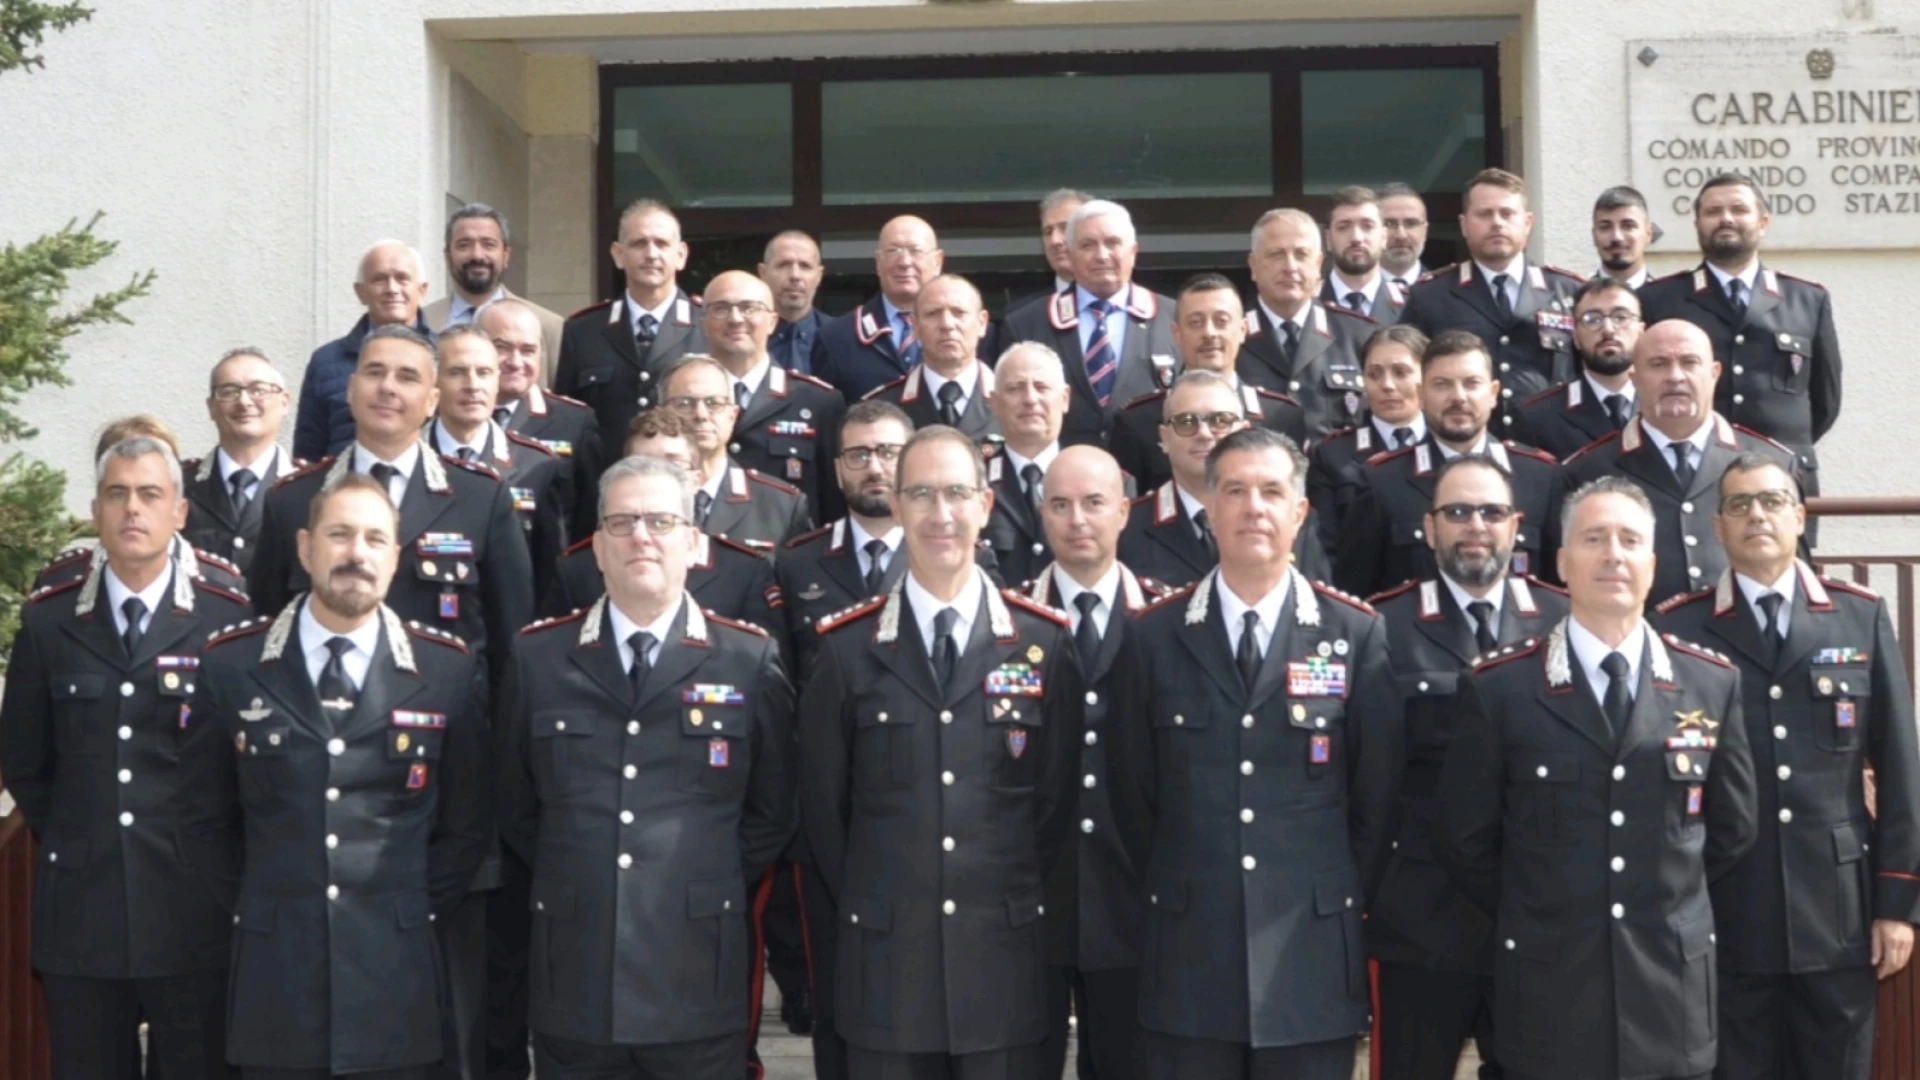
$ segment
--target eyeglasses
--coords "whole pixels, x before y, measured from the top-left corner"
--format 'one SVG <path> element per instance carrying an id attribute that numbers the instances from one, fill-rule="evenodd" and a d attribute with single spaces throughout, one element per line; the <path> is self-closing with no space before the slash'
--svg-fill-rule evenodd
<path id="1" fill-rule="evenodd" d="M 1515 509 L 1512 505 L 1492 503 L 1486 504 L 1448 503 L 1434 508 L 1432 512 L 1450 524 L 1464 524 L 1477 515 L 1488 525 L 1501 525 L 1515 515 Z"/>
<path id="2" fill-rule="evenodd" d="M 1721 513 L 1733 517 L 1746 516 L 1757 502 L 1765 513 L 1777 513 L 1795 505 L 1797 501 L 1793 493 L 1784 489 L 1772 489 L 1754 493 L 1742 493 L 1729 496 L 1721 501 Z"/>
<path id="3" fill-rule="evenodd" d="M 959 506 L 980 495 L 984 489 L 967 485 L 957 484 L 941 486 L 918 484 L 897 489 L 897 493 L 909 506 L 922 511 L 930 510 L 938 503 L 942 502 L 952 506 Z"/>
<path id="4" fill-rule="evenodd" d="M 849 466 L 855 468 L 866 468 L 875 457 L 885 464 L 896 463 L 904 444 L 879 444 L 874 446 L 851 446 L 843 448 L 838 456 Z"/>
<path id="5" fill-rule="evenodd" d="M 285 392 L 284 388 L 273 384 L 262 382 L 244 384 L 222 384 L 213 389 L 212 396 L 215 400 L 224 403 L 236 402 L 243 394 L 255 401 L 263 400 Z"/>
<path id="6" fill-rule="evenodd" d="M 687 518 L 672 513 L 649 513 L 645 514 L 607 514 L 601 521 L 601 528 L 611 536 L 624 537 L 633 535 L 638 527 L 643 526 L 649 535 L 657 537 L 668 535 L 675 529 L 691 523 Z"/>
<path id="7" fill-rule="evenodd" d="M 1233 430 L 1246 421 L 1244 416 L 1238 413 L 1222 411 L 1210 413 L 1182 413 L 1163 419 L 1163 426 L 1171 427 L 1179 436 L 1190 437 L 1197 433 L 1201 424 L 1205 423 L 1215 434 L 1223 434 Z"/>
<path id="8" fill-rule="evenodd" d="M 1599 329 L 1606 323 L 1623 327 L 1642 321 L 1639 314 L 1626 309 L 1617 308 L 1609 311 L 1590 310 L 1579 314 L 1576 318 L 1578 325 L 1584 329 L 1593 330 Z"/>
<path id="9" fill-rule="evenodd" d="M 890 261 L 902 258 L 917 259 L 930 254 L 935 249 L 923 247 L 906 245 L 894 245 L 877 249 L 876 253 L 881 259 Z"/>
<path id="10" fill-rule="evenodd" d="M 702 397 L 690 396 L 681 396 L 666 399 L 665 406 L 674 412 L 691 415 L 703 406 L 710 414 L 737 407 L 731 398 L 720 396 Z"/>
<path id="11" fill-rule="evenodd" d="M 729 319 L 737 315 L 745 320 L 769 313 L 773 310 L 769 305 L 758 301 L 749 300 L 740 302 L 710 301 L 704 304 L 704 311 L 708 314 L 723 320 Z"/>

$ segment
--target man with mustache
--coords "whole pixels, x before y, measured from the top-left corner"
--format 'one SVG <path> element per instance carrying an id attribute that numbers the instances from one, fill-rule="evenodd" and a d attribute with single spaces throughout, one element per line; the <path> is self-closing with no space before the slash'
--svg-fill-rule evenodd
<path id="1" fill-rule="evenodd" d="M 1842 374 L 1841 358 L 1830 295 L 1822 285 L 1775 271 L 1761 262 L 1759 250 L 1770 221 L 1765 194 L 1748 178 L 1724 173 L 1707 181 L 1694 201 L 1694 218 L 1704 261 L 1694 270 L 1657 279 L 1642 288 L 1641 297 L 1649 324 L 1676 317 L 1693 323 L 1705 333 L 1724 375 L 1715 389 L 1714 407 L 1722 416 L 1790 447 L 1807 496 L 1819 494 L 1818 461 L 1814 446 L 1836 423 L 1841 409 Z"/>
<path id="2" fill-rule="evenodd" d="M 1266 211 L 1253 226 L 1248 261 L 1258 297 L 1247 318 L 1247 337 L 1237 369 L 1242 379 L 1296 400 L 1306 410 L 1308 435 L 1315 439 L 1357 422 L 1364 405 L 1359 349 L 1378 324 L 1363 314 L 1316 302 L 1325 249 L 1319 227 L 1310 215 L 1297 209 L 1285 208 Z"/>
<path id="3" fill-rule="evenodd" d="M 824 278 L 824 263 L 818 243 L 810 234 L 800 230 L 789 230 L 776 234 L 768 243 L 755 273 L 772 293 L 778 321 L 768 341 L 768 351 L 774 363 L 796 374 L 813 374 L 811 365 L 813 344 L 828 318 L 814 307 L 816 294 Z"/>
<path id="4" fill-rule="evenodd" d="M 1380 258 L 1381 269 L 1393 284 L 1405 291 L 1424 276 L 1428 270 L 1421 262 L 1430 226 L 1425 202 L 1417 190 L 1404 182 L 1389 182 L 1376 190 L 1385 242 Z"/>
<path id="5" fill-rule="evenodd" d="M 476 202 L 463 205 L 452 212 L 446 224 L 443 251 L 451 293 L 426 305 L 422 314 L 437 333 L 454 326 L 472 325 L 483 308 L 498 300 L 514 298 L 538 321 L 543 356 L 558 356 L 564 321 L 562 316 L 528 300 L 517 297 L 503 283 L 513 255 L 506 215 L 486 204 Z M 543 374 L 549 382 L 552 374 L 549 369 Z"/>
<path id="6" fill-rule="evenodd" d="M 1422 523 L 1432 507 L 1436 469 L 1448 460 L 1463 454 L 1485 454 L 1508 470 L 1520 519 L 1511 562 L 1514 574 L 1546 573 L 1558 544 L 1558 511 L 1568 487 L 1565 471 L 1552 457 L 1533 448 L 1495 438 L 1488 427 L 1502 385 L 1493 374 L 1487 349 L 1473 334 L 1447 330 L 1429 343 L 1422 357 L 1421 396 L 1429 437 L 1407 448 L 1379 454 L 1367 462 L 1343 523 L 1334 566 L 1335 581 L 1351 591 L 1371 594 L 1412 578 L 1429 578 L 1435 571 L 1434 553 Z"/>
<path id="7" fill-rule="evenodd" d="M 229 914 L 177 857 L 179 780 L 176 742 L 196 719 L 189 709 L 207 636 L 249 615 L 245 597 L 181 572 L 171 554 L 176 531 L 188 517 L 180 464 L 169 447 L 149 436 L 115 442 L 97 461 L 92 517 L 102 554 L 79 577 L 33 592 L 22 609 L 0 712 L 0 770 L 38 844 L 30 960 L 44 987 L 51 1067 L 54 1075 L 129 1080 L 138 1075 L 140 1021 L 148 1021 L 147 1062 L 171 1080 L 216 1080 L 229 1076 L 224 1035 Z"/>
<path id="8" fill-rule="evenodd" d="M 693 447 L 698 483 L 691 520 L 702 532 L 725 537 L 770 555 L 781 543 L 809 529 L 811 520 L 805 496 L 794 486 L 741 465 L 730 455 L 740 409 L 734 376 L 721 362 L 705 354 L 688 354 L 662 374 L 663 406 L 677 416 Z"/>
<path id="9" fill-rule="evenodd" d="M 1541 449 L 1563 461 L 1592 442 L 1624 428 L 1636 408 L 1636 391 L 1630 374 L 1634 350 L 1643 329 L 1638 296 L 1629 288 L 1606 277 L 1596 277 L 1583 285 L 1573 298 L 1574 344 L 1581 363 L 1581 377 L 1530 398 L 1521 407 L 1515 423 L 1515 439 Z"/>
<path id="10" fill-rule="evenodd" d="M 1642 288 L 1652 277 L 1645 263 L 1646 247 L 1658 237 L 1650 219 L 1644 196 L 1636 189 L 1624 185 L 1607 188 L 1597 199 L 1592 213 L 1592 239 L 1601 262 L 1595 278 L 1605 278 L 1631 290 Z"/>
<path id="11" fill-rule="evenodd" d="M 1390 280 L 1381 271 L 1380 263 L 1388 235 L 1382 226 L 1378 196 L 1368 187 L 1353 185 L 1338 189 L 1332 194 L 1326 240 L 1334 271 L 1327 274 L 1319 295 L 1320 303 L 1343 307 L 1387 325 L 1397 322 L 1406 298 L 1405 287 Z"/>
<path id="12" fill-rule="evenodd" d="M 554 354 L 547 349 L 536 307 L 519 298 L 509 297 L 487 303 L 474 322 L 489 336 L 499 356 L 499 390 L 491 419 L 509 432 L 535 440 L 568 462 L 572 515 L 566 520 L 570 535 L 589 535 L 595 526 L 593 490 L 600 470 L 602 453 L 595 413 L 582 402 L 543 390 Z"/>
<path id="13" fill-rule="evenodd" d="M 976 286 L 960 275 L 943 274 L 924 284 L 914 302 L 915 323 L 924 362 L 907 375 L 869 393 L 866 398 L 899 406 L 915 427 L 939 424 L 957 428 L 979 443 L 999 438 L 1002 430 L 989 402 L 994 398 L 995 371 L 978 357 L 978 348 L 990 331 L 990 319 Z"/>
<path id="14" fill-rule="evenodd" d="M 1420 410 L 1420 359 L 1429 343 L 1425 336 L 1411 326 L 1400 324 L 1375 329 L 1360 350 L 1367 406 L 1365 418 L 1353 427 L 1342 428 L 1314 442 L 1309 452 L 1308 497 L 1319 523 L 1320 542 L 1328 553 L 1334 550 L 1350 499 L 1362 483 L 1365 462 L 1380 453 L 1413 445 L 1427 437 L 1426 421 Z"/>
<path id="15" fill-rule="evenodd" d="M 840 391 L 846 400 L 858 400 L 876 388 L 911 371 L 920 361 L 920 350 L 912 319 L 913 303 L 923 285 L 941 274 L 945 259 L 932 226 L 918 216 L 906 215 L 889 220 L 878 233 L 874 258 L 881 291 L 858 308 L 823 325 L 815 339 L 811 372 Z"/>
<path id="16" fill-rule="evenodd" d="M 294 456 L 310 461 L 338 453 L 355 439 L 354 419 L 346 394 L 363 342 L 371 331 L 390 325 L 409 327 L 431 341 L 431 330 L 421 310 L 428 286 L 419 252 L 399 240 L 381 240 L 370 247 L 361 258 L 352 290 L 366 312 L 344 336 L 313 350 L 299 392 L 293 447 Z"/>
<path id="17" fill-rule="evenodd" d="M 1398 1080 L 1452 1080 L 1464 1040 L 1474 1038 L 1485 1068 L 1493 1069 L 1490 922 L 1460 892 L 1434 860 L 1437 782 L 1452 733 L 1460 670 L 1481 656 L 1548 632 L 1568 612 L 1565 592 L 1510 571 L 1519 519 L 1507 470 L 1485 454 L 1456 456 L 1436 470 L 1433 503 L 1423 523 L 1438 571 L 1370 599 L 1386 624 L 1393 674 L 1405 699 L 1404 721 L 1407 756 L 1390 862 L 1367 923 L 1368 953 L 1378 964 L 1378 1004 L 1374 1016 L 1372 1075 Z"/>
<path id="18" fill-rule="evenodd" d="M 247 1077 L 317 1080 L 348 1074 L 390 1080 L 420 1080 L 452 1068 L 443 1011 L 458 992 L 449 986 L 435 932 L 461 909 L 492 840 L 486 677 L 477 657 L 458 638 L 404 617 L 381 602 L 398 569 L 401 522 L 382 481 L 351 470 L 333 478 L 311 498 L 295 538 L 303 577 L 313 585 L 274 616 L 229 626 L 206 643 L 181 750 L 179 852 L 232 915 L 233 957 L 227 1003 L 227 1058 Z M 386 348 L 371 339 L 363 366 Z"/>
<path id="19" fill-rule="evenodd" d="M 1740 453 L 1754 452 L 1773 457 L 1792 470 L 1795 456 L 1787 447 L 1730 422 L 1711 408 L 1712 389 L 1721 372 L 1706 334 L 1690 322 L 1674 319 L 1648 327 L 1636 343 L 1631 373 L 1639 411 L 1624 429 L 1594 442 L 1567 460 L 1566 470 L 1575 487 L 1607 474 L 1633 479 L 1656 509 L 1656 527 L 1652 539 L 1656 557 L 1651 588 L 1653 604 L 1716 581 L 1728 562 L 1713 527 L 1716 489 L 1723 473 Z"/>
<path id="20" fill-rule="evenodd" d="M 1653 618 L 1664 630 L 1723 651 L 1741 670 L 1742 703 L 1759 789 L 1759 841 L 1713 888 L 1718 916 L 1720 1055 L 1716 1077 L 1787 1076 L 1866 1080 L 1872 1070 L 1877 983 L 1901 971 L 1911 957 L 1920 899 L 1920 753 L 1916 751 L 1913 698 L 1886 601 L 1858 584 L 1819 576 L 1796 556 L 1806 517 L 1792 475 L 1769 457 L 1741 454 L 1721 475 L 1715 524 L 1730 565 L 1714 587 L 1667 601 Z M 1873 777 L 1873 809 L 1859 777 L 1869 767 Z"/>
<path id="21" fill-rule="evenodd" d="M 1552 385 L 1574 377 L 1570 298 L 1585 279 L 1563 270 L 1529 263 L 1525 253 L 1534 223 L 1522 178 L 1499 168 L 1478 172 L 1463 191 L 1460 227 L 1470 256 L 1453 267 L 1440 270 L 1413 286 L 1400 319 L 1431 337 L 1449 329 L 1473 333 L 1486 343 L 1502 388 L 1494 430 L 1507 438 L 1517 404 Z"/>
<path id="22" fill-rule="evenodd" d="M 190 514 L 181 535 L 193 546 L 221 552 L 244 572 L 257 551 L 264 494 L 283 472 L 291 472 L 301 464 L 283 453 L 277 440 L 290 403 L 283 376 L 258 349 L 245 347 L 228 351 L 212 369 L 206 408 L 220 436 L 216 448 L 200 460 L 182 462 Z"/>

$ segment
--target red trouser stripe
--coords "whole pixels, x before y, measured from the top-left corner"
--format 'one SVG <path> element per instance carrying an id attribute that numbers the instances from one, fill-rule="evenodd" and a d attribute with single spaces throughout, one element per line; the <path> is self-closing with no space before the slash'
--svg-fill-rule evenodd
<path id="1" fill-rule="evenodd" d="M 751 1060 L 757 1045 L 763 1007 L 763 995 L 766 976 L 766 953 L 764 933 L 764 914 L 770 898 L 774 876 L 773 868 L 769 867 L 755 887 L 750 916 L 750 942 L 752 950 L 750 981 L 750 1011 L 747 1039 L 750 1059 L 749 1068 L 756 1080 L 764 1076 L 764 1067 Z"/>
<path id="2" fill-rule="evenodd" d="M 1381 1039 L 1382 1029 L 1379 964 L 1377 960 L 1369 958 L 1367 962 L 1370 1002 L 1372 1007 L 1372 1021 L 1370 1033 L 1369 1060 L 1370 1069 L 1369 1076 L 1376 1080 L 1380 1080 L 1383 1074 L 1382 1044 Z"/>

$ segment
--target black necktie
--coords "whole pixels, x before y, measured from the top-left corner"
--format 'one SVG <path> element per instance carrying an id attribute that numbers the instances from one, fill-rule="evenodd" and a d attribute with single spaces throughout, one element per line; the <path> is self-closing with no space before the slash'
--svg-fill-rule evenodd
<path id="1" fill-rule="evenodd" d="M 354 648 L 353 641 L 343 636 L 332 636 L 325 642 L 329 655 L 316 686 L 324 714 L 336 732 L 340 729 L 352 712 L 357 692 L 344 667 L 344 656 Z"/>
<path id="2" fill-rule="evenodd" d="M 962 395 L 962 389 L 956 381 L 949 381 L 942 384 L 937 392 L 941 422 L 949 426 L 958 426 L 960 415 L 958 403 Z"/>
<path id="3" fill-rule="evenodd" d="M 734 396 L 736 405 L 739 410 L 745 411 L 752 397 L 752 393 L 743 381 L 736 381 L 734 385 Z"/>
<path id="4" fill-rule="evenodd" d="M 1021 475 L 1027 497 L 1037 515 L 1043 500 L 1043 486 L 1044 474 L 1037 464 L 1029 463 L 1021 468 Z"/>
<path id="5" fill-rule="evenodd" d="M 1296 359 L 1299 343 L 1299 329 L 1291 320 L 1284 320 L 1281 325 L 1283 336 L 1283 353 L 1290 364 Z"/>
<path id="6" fill-rule="evenodd" d="M 862 547 L 868 557 L 868 564 L 864 577 L 863 586 L 870 597 L 880 593 L 887 562 L 888 548 L 884 540 L 871 539 Z"/>
<path id="7" fill-rule="evenodd" d="M 703 489 L 695 493 L 695 524 L 697 528 L 704 529 L 711 511 L 713 500 L 712 495 Z"/>
<path id="8" fill-rule="evenodd" d="M 121 637 L 124 648 L 129 659 L 135 656 L 144 633 L 142 622 L 147 613 L 146 604 L 137 596 L 129 596 L 122 602 L 121 609 L 127 624 Z"/>
<path id="9" fill-rule="evenodd" d="M 235 471 L 229 478 L 231 505 L 234 516 L 238 518 L 244 514 L 251 501 L 246 491 L 258 479 L 250 470 L 243 468 Z"/>
<path id="10" fill-rule="evenodd" d="M 1601 662 L 1601 669 L 1608 675 L 1609 681 L 1604 693 L 1603 711 L 1616 739 L 1622 736 L 1627 729 L 1631 708 L 1631 688 L 1629 684 L 1630 667 L 1626 657 L 1618 652 L 1610 652 Z"/>
<path id="11" fill-rule="evenodd" d="M 953 636 L 953 631 L 957 622 L 957 612 L 949 607 L 937 612 L 934 622 L 935 639 L 933 657 L 936 680 L 943 693 L 947 691 L 954 677 L 958 659 L 958 648 Z"/>
<path id="12" fill-rule="evenodd" d="M 369 468 L 369 473 L 373 479 L 377 481 L 392 499 L 392 480 L 399 475 L 399 470 L 393 466 L 382 462 L 376 462 Z M 396 506 L 399 500 L 394 500 Z"/>
<path id="13" fill-rule="evenodd" d="M 1246 689 L 1251 693 L 1259 674 L 1262 658 L 1257 638 L 1257 628 L 1260 621 L 1258 613 L 1250 610 L 1243 614 L 1243 628 L 1236 651 L 1236 664 Z"/>
<path id="14" fill-rule="evenodd" d="M 1491 653 L 1497 647 L 1497 639 L 1491 627 L 1491 621 L 1493 617 L 1493 604 L 1486 600 L 1476 600 L 1468 603 L 1467 610 L 1475 623 L 1476 646 L 1483 655 Z"/>
<path id="15" fill-rule="evenodd" d="M 457 447 L 456 456 L 463 462 L 471 463 L 476 461 L 478 457 L 477 451 L 470 446 L 464 446 Z"/>
<path id="16" fill-rule="evenodd" d="M 1746 285 L 1744 281 L 1738 278 L 1729 279 L 1727 287 L 1729 302 L 1736 315 L 1744 315 L 1748 307 L 1748 303 L 1745 295 Z"/>
<path id="17" fill-rule="evenodd" d="M 1348 309 L 1361 314 L 1368 314 L 1365 295 L 1357 290 L 1347 293 L 1345 299 Z"/>
<path id="18" fill-rule="evenodd" d="M 1605 399 L 1605 405 L 1612 427 L 1616 430 L 1623 430 L 1630 416 L 1630 410 L 1627 398 L 1624 394 L 1609 394 Z"/>
<path id="19" fill-rule="evenodd" d="M 1079 620 L 1074 639 L 1080 658 L 1083 671 L 1092 664 L 1101 644 L 1101 635 L 1094 618 L 1094 612 L 1101 602 L 1101 597 L 1089 591 L 1083 591 L 1074 598 L 1074 603 L 1079 612 Z"/>
<path id="20" fill-rule="evenodd" d="M 1206 510 L 1202 509 L 1195 514 L 1193 521 L 1201 544 L 1206 553 L 1210 565 L 1218 562 L 1218 553 L 1215 539 L 1211 530 Z"/>
<path id="21" fill-rule="evenodd" d="M 1415 434 L 1413 429 L 1409 427 L 1399 427 L 1394 429 L 1393 433 L 1396 443 L 1395 449 L 1405 448 L 1412 445 L 1415 439 Z"/>
<path id="22" fill-rule="evenodd" d="M 1683 494 L 1689 490 L 1695 474 L 1695 469 L 1691 462 L 1691 443 L 1670 443 L 1674 461 L 1674 472 L 1679 488 Z"/>
<path id="23" fill-rule="evenodd" d="M 657 336 L 658 330 L 658 321 L 651 313 L 639 315 L 635 337 L 636 348 L 643 360 L 647 359 L 652 345 Z"/>
<path id="24" fill-rule="evenodd" d="M 641 693 L 652 666 L 651 653 L 656 641 L 654 635 L 645 631 L 636 631 L 627 639 L 633 653 L 633 659 L 628 673 L 629 677 L 630 690 L 636 706 L 640 700 Z"/>
<path id="25" fill-rule="evenodd" d="M 1778 617 L 1785 597 L 1776 592 L 1768 592 L 1757 599 L 1764 616 L 1762 638 L 1768 657 L 1776 655 L 1781 644 L 1781 636 Z"/>
<path id="26" fill-rule="evenodd" d="M 494 422 L 505 429 L 514 414 L 514 407 L 510 405 L 496 406 L 492 414 Z"/>
<path id="27" fill-rule="evenodd" d="M 1507 285 L 1511 279 L 1505 274 L 1497 274 L 1492 278 L 1493 295 L 1497 311 L 1503 323 L 1510 322 L 1513 314 L 1512 304 L 1507 292 Z"/>

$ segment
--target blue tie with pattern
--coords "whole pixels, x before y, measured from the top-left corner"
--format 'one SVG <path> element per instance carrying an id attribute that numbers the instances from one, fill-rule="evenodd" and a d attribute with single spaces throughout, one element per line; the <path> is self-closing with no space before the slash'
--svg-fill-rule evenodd
<path id="1" fill-rule="evenodd" d="M 1094 319 L 1094 325 L 1084 353 L 1085 370 L 1090 384 L 1098 401 L 1103 408 L 1109 405 L 1118 366 L 1117 354 L 1108 332 L 1107 317 L 1114 309 L 1108 301 L 1096 299 L 1087 306 Z"/>

